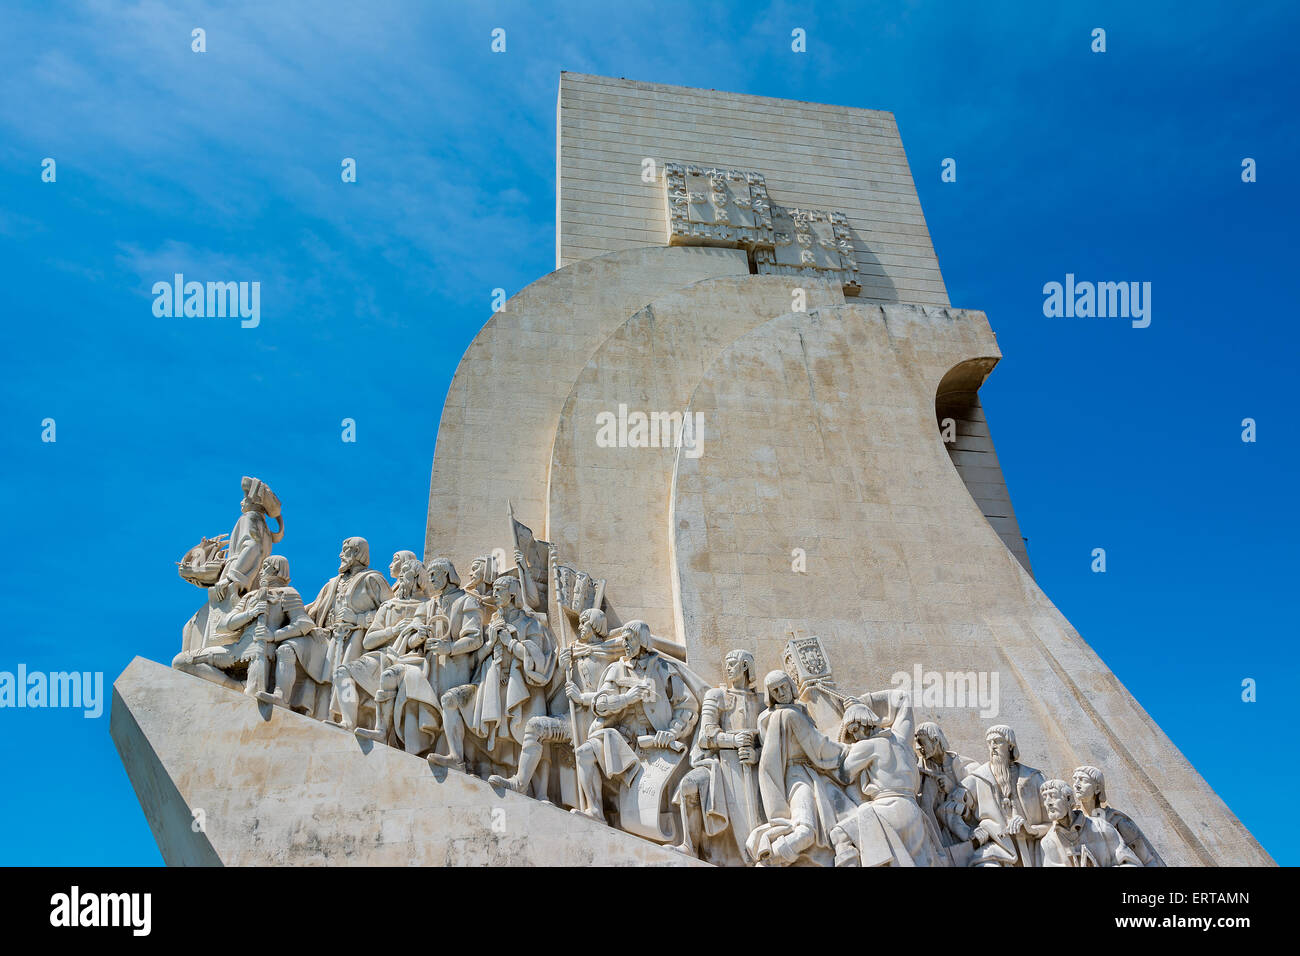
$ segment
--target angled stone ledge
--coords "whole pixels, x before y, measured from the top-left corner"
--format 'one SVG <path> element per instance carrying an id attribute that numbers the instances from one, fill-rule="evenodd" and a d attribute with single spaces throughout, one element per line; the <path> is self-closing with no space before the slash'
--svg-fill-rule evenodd
<path id="1" fill-rule="evenodd" d="M 566 866 L 665 866 L 699 864 L 684 855 L 528 797 L 495 790 L 483 780 L 452 771 L 431 771 L 426 761 L 391 748 L 362 741 L 347 732 L 138 657 L 115 681 L 110 731 L 167 865 Z"/>

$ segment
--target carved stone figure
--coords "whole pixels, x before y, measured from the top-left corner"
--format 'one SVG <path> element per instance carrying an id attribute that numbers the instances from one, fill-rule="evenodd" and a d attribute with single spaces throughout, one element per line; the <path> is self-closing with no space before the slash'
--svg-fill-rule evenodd
<path id="1" fill-rule="evenodd" d="M 937 723 L 925 722 L 918 725 L 915 732 L 915 745 L 921 778 L 918 799 L 923 811 L 934 821 L 942 846 L 946 848 L 952 864 L 959 866 L 967 866 L 974 846 L 973 821 L 967 819 L 967 793 L 960 783 L 975 766 L 975 762 L 948 749 L 947 737 Z"/>
<path id="2" fill-rule="evenodd" d="M 784 670 L 770 671 L 764 679 L 768 707 L 759 715 L 759 787 L 767 821 L 752 831 L 747 839 L 747 852 L 757 865 L 789 865 L 799 862 L 828 865 L 834 862 L 830 834 L 838 819 L 854 806 L 841 787 L 848 782 L 843 773 L 844 748 L 819 730 L 805 705 L 797 701 L 794 682 Z"/>
<path id="3" fill-rule="evenodd" d="M 481 662 L 484 642 L 483 606 L 474 590 L 483 586 L 483 575 L 490 571 L 490 560 L 483 558 L 474 560 L 467 589 L 462 589 L 461 580 L 453 564 L 445 558 L 438 558 L 429 564 L 430 588 L 434 595 L 418 608 L 411 625 L 424 639 L 431 699 L 427 701 L 400 689 L 395 707 L 395 726 L 401 729 L 408 752 L 432 750 L 443 730 L 442 714 L 445 694 L 470 684 Z"/>
<path id="4" fill-rule="evenodd" d="M 917 766 L 920 771 L 920 789 L 916 794 L 921 807 L 935 823 L 940 845 L 944 848 L 953 866 L 970 866 L 971 853 L 975 848 L 975 822 L 970 813 L 970 799 L 962 783 L 977 763 L 948 748 L 948 740 L 939 724 L 929 721 L 918 724 L 915 739 L 917 751 Z"/>
<path id="5" fill-rule="evenodd" d="M 922 811 L 917 796 L 922 776 L 913 750 L 914 720 L 910 696 L 898 689 L 874 694 L 847 707 L 841 724 L 840 741 L 849 747 L 844 758 L 844 773 L 857 787 L 864 801 L 839 821 L 830 834 L 836 849 L 836 866 L 941 866 L 950 862 L 940 845 L 938 831 L 932 819 Z M 888 706 L 895 715 L 887 722 L 875 709 Z"/>
<path id="6" fill-rule="evenodd" d="M 392 711 L 398 685 L 403 679 L 408 663 L 420 671 L 418 680 L 423 678 L 424 657 L 415 649 L 423 645 L 423 638 L 407 631 L 407 626 L 423 602 L 419 594 L 430 586 L 428 575 L 422 562 L 413 557 L 405 560 L 398 572 L 397 593 L 380 606 L 362 637 L 362 652 L 359 657 L 343 665 L 335 672 L 334 681 L 342 726 L 370 739 L 387 741 L 392 724 Z M 374 710 L 374 729 L 361 728 L 361 708 L 367 704 Z"/>
<path id="7" fill-rule="evenodd" d="M 465 583 L 465 590 L 481 602 L 489 600 L 496 575 L 492 555 L 485 555 L 474 558 L 471 562 L 468 579 Z"/>
<path id="8" fill-rule="evenodd" d="M 1131 818 L 1106 804 L 1104 776 L 1096 767 L 1078 767 L 1068 785 L 1022 763 L 1013 729 L 1001 724 L 986 731 L 988 761 L 978 764 L 952 750 L 938 723 L 914 724 L 913 702 L 900 689 L 848 696 L 839 692 L 821 639 L 792 632 L 779 669 L 766 674 L 760 711 L 754 655 L 738 648 L 724 655 L 724 683 L 710 688 L 685 664 L 685 647 L 654 636 L 645 621 L 634 620 L 612 632 L 603 605 L 604 582 L 560 563 L 555 546 L 536 538 L 511 515 L 516 567 L 498 575 L 490 555 L 474 559 L 464 588 L 452 562 L 439 557 L 426 566 L 410 551 L 395 552 L 389 567 L 395 585 L 370 566 L 366 539 L 348 538 L 339 552 L 339 572 L 307 607 L 290 583 L 288 560 L 269 551 L 284 531 L 266 523 L 280 514 L 280 503 L 264 482 L 245 477 L 241 517 L 228 537 L 205 538 L 178 563 L 182 578 L 208 590 L 208 604 L 186 625 L 185 646 L 172 665 L 253 697 L 350 728 L 359 736 L 426 756 L 431 765 L 480 773 L 494 785 L 563 805 L 647 839 L 716 864 L 878 866 L 1164 866 L 1162 859 Z"/>
<path id="9" fill-rule="evenodd" d="M 1141 865 L 1151 867 L 1162 867 L 1166 864 L 1138 826 L 1129 816 L 1106 804 L 1104 773 L 1096 767 L 1084 766 L 1073 771 L 1073 789 L 1080 806 L 1087 815 L 1102 818 L 1118 831 L 1125 844 L 1135 855 Z"/>
<path id="10" fill-rule="evenodd" d="M 250 589 L 258 572 L 274 544 L 283 539 L 284 530 L 280 502 L 268 485 L 256 478 L 246 476 L 240 481 L 244 496 L 241 505 L 241 515 L 230 533 L 227 546 L 227 557 L 219 579 L 213 587 L 214 597 L 220 602 L 230 593 L 241 594 Z M 273 532 L 267 524 L 267 517 L 277 520 L 279 529 Z"/>
<path id="11" fill-rule="evenodd" d="M 419 560 L 414 552 L 407 550 L 401 550 L 394 553 L 390 562 L 389 574 L 392 579 L 390 587 L 396 593 L 398 581 L 402 568 L 407 562 Z M 429 583 L 427 579 L 423 579 L 418 585 L 414 596 L 422 600 L 433 596 L 427 590 Z"/>
<path id="12" fill-rule="evenodd" d="M 682 668 L 650 647 L 649 627 L 644 621 L 630 621 L 622 630 L 626 653 L 605 670 L 592 705 L 595 716 L 586 741 L 578 747 L 575 755 L 584 806 L 578 811 L 604 822 L 606 818 L 603 801 L 605 785 L 615 790 L 620 828 L 664 843 L 672 839 L 672 828 L 665 830 L 661 816 L 678 778 L 689 735 L 698 719 L 699 701 Z"/>
<path id="13" fill-rule="evenodd" d="M 392 596 L 391 588 L 381 573 L 369 568 L 369 545 L 363 537 L 350 537 L 343 542 L 339 557 L 339 573 L 327 583 L 306 610 L 314 621 L 330 635 L 328 655 L 331 676 L 338 680 L 343 668 L 361 655 L 363 637 L 380 606 Z M 329 714 L 340 723 L 344 711 L 336 687 L 330 701 Z"/>
<path id="14" fill-rule="evenodd" d="M 493 768 L 510 767 L 516 761 L 515 747 L 523 744 L 524 729 L 529 718 L 546 714 L 547 691 L 555 672 L 557 647 L 550 631 L 535 614 L 523 606 L 522 584 L 517 577 L 504 575 L 494 579 L 491 603 L 495 610 L 487 626 L 482 658 L 472 683 L 455 688 L 443 696 L 443 718 L 448 754 L 429 754 L 430 763 L 466 770 L 466 735 L 474 737 L 476 745 Z"/>
<path id="15" fill-rule="evenodd" d="M 296 636 L 277 638 L 275 644 L 275 686 L 269 695 L 258 695 L 260 699 L 283 706 L 320 720 L 327 719 L 332 686 L 329 665 L 329 633 L 314 625 L 308 633 Z"/>
<path id="16" fill-rule="evenodd" d="M 209 643 L 198 651 L 182 652 L 172 663 L 177 669 L 235 686 L 236 678 L 243 676 L 243 693 L 265 700 L 271 699 L 268 693 L 271 678 L 270 663 L 275 657 L 279 642 L 294 639 L 310 641 L 314 624 L 305 612 L 299 593 L 289 585 L 289 564 L 283 556 L 270 555 L 263 561 L 259 577 L 259 587 L 241 594 L 230 612 L 215 614 L 212 619 Z"/>
<path id="17" fill-rule="evenodd" d="M 207 592 L 207 601 L 183 628 L 182 653 L 196 651 L 210 643 L 215 619 L 229 614 L 240 597 L 255 585 L 262 564 L 270 554 L 273 545 L 282 539 L 284 531 L 280 502 L 268 485 L 256 478 L 245 476 L 242 480 L 241 514 L 229 536 L 206 537 L 186 554 L 178 569 L 181 576 Z M 278 520 L 278 528 L 273 532 L 267 524 L 267 517 Z M 199 674 L 220 682 L 215 672 Z"/>
<path id="18" fill-rule="evenodd" d="M 593 707 L 600 680 L 608 666 L 622 654 L 625 644 L 620 640 L 608 641 L 608 624 L 603 611 L 588 608 L 579 615 L 578 641 L 558 651 L 557 668 L 566 678 L 563 688 L 549 703 L 549 714 L 530 717 L 524 727 L 524 737 L 517 770 L 509 777 L 493 773 L 488 782 L 522 793 L 528 793 L 537 780 L 534 795 L 546 799 L 545 787 L 549 776 L 546 757 L 548 745 L 559 745 L 574 749 L 576 736 L 581 743 L 594 717 Z M 577 806 L 577 793 L 571 805 Z"/>
<path id="19" fill-rule="evenodd" d="M 1141 866 L 1139 859 L 1125 844 L 1118 831 L 1101 816 L 1090 816 L 1081 809 L 1074 808 L 1075 792 L 1071 784 L 1063 780 L 1053 779 L 1043 783 L 1039 792 L 1050 824 L 1040 843 L 1041 865 L 1045 867 L 1084 867 Z"/>
<path id="20" fill-rule="evenodd" d="M 692 770 L 685 775 L 672 800 L 681 814 L 682 841 L 677 848 L 690 855 L 697 855 L 716 863 L 750 863 L 745 842 L 751 832 L 765 821 L 755 766 L 758 762 L 758 721 L 760 705 L 754 656 L 745 650 L 730 650 L 724 660 L 725 684 L 707 691 L 701 704 L 700 722 L 691 751 Z"/>
<path id="21" fill-rule="evenodd" d="M 996 725 L 985 731 L 989 760 L 971 770 L 961 783 L 970 795 L 977 821 L 973 832 L 977 844 L 971 865 L 1038 866 L 1038 843 L 1049 827 L 1039 794 L 1044 778 L 1042 772 L 1021 763 L 1013 729 L 1005 725 Z"/>
<path id="22" fill-rule="evenodd" d="M 432 684 L 434 669 L 439 658 L 435 648 L 445 646 L 451 635 L 451 619 L 434 608 L 433 613 L 429 613 L 430 600 L 419 602 L 414 617 L 405 622 L 392 649 L 392 657 L 381 677 L 381 694 L 377 698 L 377 722 L 373 735 L 362 734 L 391 742 L 392 737 L 410 754 L 421 754 L 435 746 L 440 725 L 437 693 Z M 448 570 L 454 575 L 450 562 L 442 561 L 436 581 L 420 562 L 412 559 L 412 565 L 417 571 L 413 594 L 443 591 Z"/>

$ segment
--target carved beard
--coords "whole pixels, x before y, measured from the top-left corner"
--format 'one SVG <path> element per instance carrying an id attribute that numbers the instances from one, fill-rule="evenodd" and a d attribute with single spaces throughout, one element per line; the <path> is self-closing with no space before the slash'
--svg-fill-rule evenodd
<path id="1" fill-rule="evenodd" d="M 1009 754 L 1004 757 L 995 755 L 990 757 L 990 768 L 995 781 L 1003 792 L 1009 792 L 1012 775 L 1012 761 Z"/>

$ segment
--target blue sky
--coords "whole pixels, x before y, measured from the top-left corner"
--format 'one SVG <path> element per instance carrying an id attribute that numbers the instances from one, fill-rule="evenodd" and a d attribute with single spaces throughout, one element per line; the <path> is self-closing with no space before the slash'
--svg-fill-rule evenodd
<path id="1" fill-rule="evenodd" d="M 199 536 L 229 530 L 243 473 L 267 478 L 286 504 L 293 578 L 309 598 L 332 572 L 341 538 L 364 532 L 377 556 L 421 548 L 436 424 L 455 363 L 489 313 L 492 288 L 513 292 L 554 268 L 554 108 L 561 69 L 894 111 L 953 304 L 986 311 L 1006 356 L 981 393 L 1040 585 L 1279 863 L 1300 864 L 1300 841 L 1278 802 L 1300 785 L 1291 730 L 1297 693 L 1295 422 L 1289 411 L 1298 354 L 1291 278 L 1297 270 L 1295 4 L 1226 4 L 657 3 L 568 5 L 559 13 L 530 4 L 363 4 L 7 3 L 0 39 L 0 303 L 5 339 L 0 426 L 12 551 L 0 590 L 10 623 L 0 669 L 103 671 L 107 685 L 135 655 L 169 662 L 201 593 L 176 577 L 175 562 Z M 0 710 L 3 818 L 31 823 L 7 830 L 0 864 L 155 864 L 161 860 L 101 718 L 68 711 Z M 1139 331 L 1118 320 L 1044 318 L 1042 286 L 1067 274 L 1153 282 L 1153 324 Z M 149 287 L 174 273 L 261 282 L 261 326 L 242 330 L 236 320 L 156 319 Z M 342 157 L 357 158 L 358 183 L 340 183 Z M 942 158 L 958 159 L 958 182 L 940 183 Z M 1107 29 L 1107 53 L 1090 52 L 1092 28 Z M 507 30 L 507 53 L 489 51 L 492 28 Z M 1241 442 L 1242 418 L 1258 420 L 1258 442 Z M 343 417 L 357 421 L 357 443 L 338 440 Z M 807 53 L 790 52 L 792 28 L 807 30 Z M 1107 549 L 1107 573 L 1089 571 L 1094 547 Z M 192 28 L 207 30 L 207 53 L 190 51 Z M 1258 182 L 1241 182 L 1242 158 L 1257 160 Z M 41 182 L 42 158 L 57 160 L 57 182 Z M 40 441 L 42 419 L 56 419 L 57 443 Z M 1258 680 L 1257 702 L 1240 700 L 1245 677 Z"/>

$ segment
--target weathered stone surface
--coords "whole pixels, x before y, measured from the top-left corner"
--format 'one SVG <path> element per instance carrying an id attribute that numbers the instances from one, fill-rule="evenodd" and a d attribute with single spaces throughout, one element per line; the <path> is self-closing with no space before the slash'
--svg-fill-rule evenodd
<path id="1" fill-rule="evenodd" d="M 168 865 L 638 865 L 686 865 L 698 862 L 684 855 L 528 797 L 493 789 L 484 780 L 453 771 L 432 771 L 426 761 L 386 746 L 356 740 L 352 733 L 137 657 L 114 683 L 110 731 Z"/>
<path id="2" fill-rule="evenodd" d="M 1105 766 L 1109 798 L 1136 819 L 1170 864 L 1268 864 L 1266 853 L 1051 603 L 1000 540 L 958 477 L 935 429 L 934 397 L 943 376 L 960 363 L 996 359 L 996 345 L 982 313 L 917 307 L 849 305 L 775 318 L 724 349 L 696 389 L 690 407 L 714 423 L 708 455 L 678 456 L 671 517 L 681 618 L 690 661 L 711 679 L 724 651 L 740 644 L 764 661 L 778 657 L 792 627 L 820 637 L 830 655 L 842 693 L 888 684 L 891 674 L 921 670 L 999 674 L 998 712 L 982 716 L 973 706 L 931 709 L 917 690 L 918 719 L 938 719 L 956 749 L 978 755 L 989 723 L 1014 725 L 1022 754 L 1053 777 L 1067 777 L 1079 765 Z M 794 572 L 790 553 L 798 547 L 807 551 L 807 573 Z"/>
<path id="3" fill-rule="evenodd" d="M 645 304 L 667 292 L 707 278 L 748 274 L 747 258 L 741 249 L 634 248 L 579 262 L 545 276 L 517 293 L 485 324 L 462 357 L 446 397 L 438 429 L 425 540 L 425 557 L 447 556 L 462 569 L 489 544 L 503 540 L 505 501 L 513 500 L 518 520 L 535 529 L 544 528 L 547 475 L 559 412 L 573 382 L 591 354 L 611 332 Z"/>
<path id="4" fill-rule="evenodd" d="M 594 351 L 572 385 L 558 421 L 549 477 L 547 532 L 563 554 L 576 556 L 609 580 L 606 598 L 621 619 L 645 619 L 654 633 L 682 642 L 675 629 L 667 515 L 676 451 L 675 447 L 602 447 L 596 416 L 617 411 L 620 403 L 645 414 L 681 414 L 716 354 L 739 335 L 791 309 L 796 291 L 808 308 L 844 303 L 837 284 L 771 276 L 712 278 L 660 297 L 631 316 Z M 707 454 L 711 424 L 705 420 L 698 450 Z"/>

